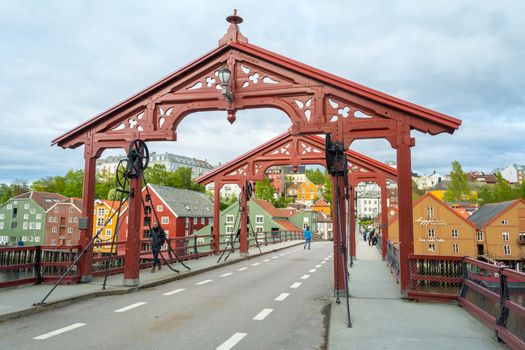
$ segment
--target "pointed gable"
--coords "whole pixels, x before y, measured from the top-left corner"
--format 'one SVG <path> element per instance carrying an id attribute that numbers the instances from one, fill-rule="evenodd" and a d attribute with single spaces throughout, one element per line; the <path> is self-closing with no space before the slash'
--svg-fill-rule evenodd
<path id="1" fill-rule="evenodd" d="M 520 200 L 513 200 L 509 201 L 503 202 L 485 204 L 467 219 L 474 224 L 477 228 L 481 229 L 486 226 L 500 215 L 509 209 Z"/>

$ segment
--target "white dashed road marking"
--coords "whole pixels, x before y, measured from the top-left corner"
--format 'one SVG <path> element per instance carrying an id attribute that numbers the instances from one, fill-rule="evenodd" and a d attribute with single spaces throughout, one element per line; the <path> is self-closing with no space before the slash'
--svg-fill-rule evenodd
<path id="1" fill-rule="evenodd" d="M 113 311 L 116 312 L 121 313 L 129 310 L 143 305 L 147 303 L 148 302 L 138 302 L 131 305 L 115 310 Z"/>
<path id="2" fill-rule="evenodd" d="M 232 348 L 239 342 L 248 334 L 246 333 L 235 333 L 235 334 L 218 347 L 217 346 L 216 350 L 228 350 Z"/>
<path id="3" fill-rule="evenodd" d="M 225 277 L 233 275 L 234 274 L 230 272 L 228 273 L 226 273 L 219 276 L 221 277 Z"/>
<path id="4" fill-rule="evenodd" d="M 291 288 L 297 288 L 303 283 L 299 282 L 297 282 L 293 283 L 290 287 Z"/>
<path id="5" fill-rule="evenodd" d="M 259 261 L 258 263 L 254 263 L 250 265 L 255 266 L 256 266 L 260 265 Z"/>
<path id="6" fill-rule="evenodd" d="M 243 271 L 249 268 L 247 267 L 242 267 L 237 270 L 239 271 Z"/>
<path id="7" fill-rule="evenodd" d="M 281 293 L 281 294 L 273 300 L 277 301 L 283 301 L 291 294 L 287 293 Z"/>
<path id="8" fill-rule="evenodd" d="M 321 264 L 325 264 L 327 262 L 325 261 L 321 261 Z"/>
<path id="9" fill-rule="evenodd" d="M 209 279 L 207 280 L 206 280 L 196 283 L 196 285 L 201 285 L 212 282 L 214 280 Z"/>
<path id="10" fill-rule="evenodd" d="M 272 259 L 276 259 L 280 257 L 279 256 L 276 256 L 272 257 Z"/>
<path id="11" fill-rule="evenodd" d="M 183 291 L 187 289 L 181 288 L 181 289 L 177 289 L 163 294 L 165 296 L 169 296 Z"/>
<path id="12" fill-rule="evenodd" d="M 311 276 L 310 275 L 306 275 L 308 274 L 304 275 L 300 278 L 306 280 L 307 279 Z"/>
<path id="13" fill-rule="evenodd" d="M 319 268 L 323 266 L 319 264 L 314 267 Z"/>
<path id="14" fill-rule="evenodd" d="M 309 272 L 310 273 L 316 272 L 316 269 L 310 269 Z"/>
<path id="15" fill-rule="evenodd" d="M 32 338 L 35 339 L 40 340 L 44 340 L 49 338 L 75 329 L 87 325 L 84 323 L 75 323 L 75 324 L 56 330 L 39 336 Z"/>
<path id="16" fill-rule="evenodd" d="M 267 259 L 263 260 L 263 262 L 267 262 L 271 260 L 270 259 Z"/>
<path id="17" fill-rule="evenodd" d="M 265 308 L 258 314 L 252 319 L 254 320 L 264 320 L 273 310 L 274 309 Z"/>

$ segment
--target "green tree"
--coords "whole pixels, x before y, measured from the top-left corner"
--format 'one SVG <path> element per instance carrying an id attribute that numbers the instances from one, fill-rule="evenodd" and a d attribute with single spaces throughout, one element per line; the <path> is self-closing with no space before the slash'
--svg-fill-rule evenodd
<path id="1" fill-rule="evenodd" d="M 278 197 L 273 203 L 273 205 L 277 208 L 285 208 L 294 200 L 290 198 L 286 198 L 283 196 Z"/>
<path id="2" fill-rule="evenodd" d="M 328 175 L 327 174 L 326 170 L 325 172 L 325 176 L 324 191 L 323 195 L 325 200 L 329 203 L 333 202 L 332 201 L 332 182 Z"/>
<path id="3" fill-rule="evenodd" d="M 316 185 L 324 184 L 325 182 L 325 176 L 321 170 L 319 169 L 314 169 L 316 170 L 311 169 L 307 169 L 309 170 L 306 170 L 306 177 Z"/>
<path id="4" fill-rule="evenodd" d="M 256 198 L 262 199 L 268 201 L 272 203 L 274 200 L 274 189 L 271 182 L 268 178 L 266 178 L 262 181 L 258 181 L 256 182 L 255 191 Z"/>
<path id="5" fill-rule="evenodd" d="M 220 209 L 221 211 L 227 208 L 238 201 L 238 197 L 233 195 L 230 195 L 230 196 L 223 198 L 221 196 L 220 203 Z"/>
<path id="6" fill-rule="evenodd" d="M 511 187 L 507 181 L 503 178 L 500 172 L 499 171 L 496 175 L 496 180 L 497 178 L 496 184 L 494 187 L 494 191 L 493 198 L 494 202 L 500 202 L 509 200 L 514 199 L 512 195 L 512 191 Z"/>
<path id="7" fill-rule="evenodd" d="M 463 172 L 461 164 L 457 161 L 455 159 L 452 163 L 452 169 L 450 175 L 451 179 L 448 186 L 444 196 L 444 201 L 455 201 L 464 199 L 466 195 L 470 194 L 470 190 L 468 185 L 467 178 L 466 174 Z"/>

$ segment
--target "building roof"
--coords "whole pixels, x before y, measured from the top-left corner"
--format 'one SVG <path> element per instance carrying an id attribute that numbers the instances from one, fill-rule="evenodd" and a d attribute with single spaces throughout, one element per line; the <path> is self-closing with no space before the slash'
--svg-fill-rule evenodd
<path id="1" fill-rule="evenodd" d="M 466 210 L 463 208 L 452 208 L 455 212 L 461 216 L 466 219 L 470 216 L 470 213 Z"/>
<path id="2" fill-rule="evenodd" d="M 481 182 L 489 184 L 494 184 L 498 181 L 497 180 L 496 176 L 493 174 L 485 174 L 481 172 L 470 172 L 466 174 L 467 176 L 467 180 L 471 182 Z"/>
<path id="3" fill-rule="evenodd" d="M 520 200 L 513 200 L 509 201 L 503 202 L 485 204 L 467 219 L 475 224 L 478 228 L 482 228 L 490 223 L 494 219 L 508 209 L 518 202 Z"/>
<path id="4" fill-rule="evenodd" d="M 12 198 L 13 199 L 31 199 L 34 201 L 46 211 L 54 205 L 66 199 L 66 197 L 57 193 L 39 192 L 35 191 L 31 191 L 19 195 Z"/>
<path id="5" fill-rule="evenodd" d="M 273 217 L 289 218 L 290 217 L 294 214 L 294 210 L 290 208 L 277 208 L 267 201 L 260 199 L 254 198 L 250 199 L 259 206 L 265 211 Z"/>
<path id="6" fill-rule="evenodd" d="M 451 181 L 447 180 L 443 180 L 439 182 L 430 190 L 440 190 L 445 191 L 448 189 L 448 185 L 449 185 Z M 470 191 L 475 191 L 476 189 L 471 183 L 467 182 L 467 185 Z"/>
<path id="7" fill-rule="evenodd" d="M 327 202 L 322 198 L 320 198 L 311 206 L 314 207 L 330 207 L 330 204 Z"/>
<path id="8" fill-rule="evenodd" d="M 282 219 L 274 219 L 273 221 L 275 222 L 286 230 L 289 231 L 302 231 L 302 229 L 298 227 L 288 220 Z"/>
<path id="9" fill-rule="evenodd" d="M 203 193 L 190 190 L 152 184 L 148 184 L 147 186 L 156 193 L 167 206 L 174 212 L 177 217 L 213 217 L 213 202 Z"/>
<path id="10" fill-rule="evenodd" d="M 66 198 L 66 199 L 60 202 L 59 204 L 70 204 L 74 205 L 80 212 L 82 209 L 82 199 L 80 198 Z"/>

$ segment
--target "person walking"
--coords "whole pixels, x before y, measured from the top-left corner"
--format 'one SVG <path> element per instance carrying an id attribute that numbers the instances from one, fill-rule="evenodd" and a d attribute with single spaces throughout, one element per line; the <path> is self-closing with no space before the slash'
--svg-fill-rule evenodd
<path id="1" fill-rule="evenodd" d="M 153 265 L 151 273 L 155 273 L 155 267 L 158 266 L 158 270 L 161 270 L 161 265 L 160 261 L 158 257 L 160 252 L 160 250 L 166 239 L 165 231 L 159 226 L 158 222 L 154 222 L 153 228 L 150 232 L 150 239 L 153 257 Z"/>
<path id="2" fill-rule="evenodd" d="M 310 250 L 310 246 L 311 242 L 312 234 L 310 230 L 309 226 L 306 226 L 305 230 L 304 231 L 304 236 L 305 240 L 304 249 L 306 249 L 307 245 L 309 250 Z"/>

